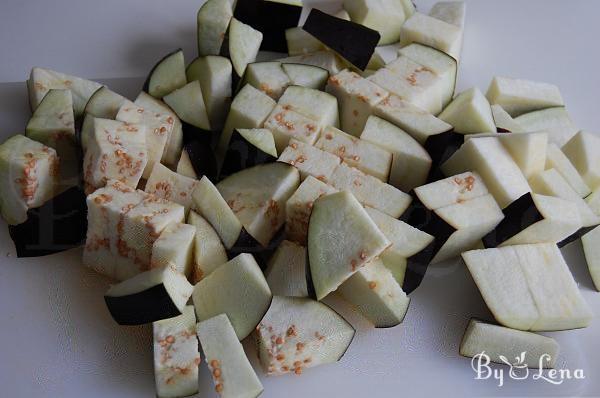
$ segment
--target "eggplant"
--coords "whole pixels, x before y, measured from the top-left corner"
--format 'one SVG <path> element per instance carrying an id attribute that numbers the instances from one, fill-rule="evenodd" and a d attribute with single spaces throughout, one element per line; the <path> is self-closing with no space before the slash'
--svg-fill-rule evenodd
<path id="1" fill-rule="evenodd" d="M 195 284 L 207 276 L 219 266 L 228 261 L 226 250 L 217 233 L 207 220 L 194 211 L 190 211 L 187 219 L 187 223 L 195 227 L 195 231 L 193 257 L 193 265 L 192 280 Z"/>
<path id="2" fill-rule="evenodd" d="M 547 144 L 546 161 L 545 168 L 553 168 L 563 177 L 577 194 L 582 198 L 588 197 L 593 192 L 583 179 L 573 164 L 560 148 L 556 145 L 552 143 Z"/>
<path id="3" fill-rule="evenodd" d="M 201 131 L 196 131 L 193 138 L 189 138 L 187 144 L 186 142 L 182 151 L 186 152 L 196 176 L 201 177 L 205 176 L 212 180 L 216 180 L 218 173 L 217 159 L 211 145 L 211 137 L 207 132 Z"/>
<path id="4" fill-rule="evenodd" d="M 306 87 L 294 86 L 289 86 L 279 100 L 278 105 L 288 110 L 294 111 L 316 122 L 319 128 L 327 126 L 339 127 L 338 106 L 336 98 L 330 94 L 314 89 Z"/>
<path id="5" fill-rule="evenodd" d="M 163 98 L 166 104 L 170 106 L 182 121 L 190 124 L 195 127 L 206 130 L 210 130 L 210 125 L 201 86 L 199 81 L 194 80 L 168 94 Z"/>
<path id="6" fill-rule="evenodd" d="M 231 60 L 234 70 L 239 78 L 243 76 L 247 66 L 255 61 L 264 36 L 261 32 L 255 29 L 251 26 L 240 21 L 234 17 L 230 20 L 228 35 L 228 54 Z"/>
<path id="7" fill-rule="evenodd" d="M 278 161 L 292 165 L 299 170 L 301 179 L 305 180 L 309 175 L 324 182 L 328 182 L 336 168 L 341 162 L 340 158 L 330 153 L 319 149 L 311 145 L 292 139 L 290 139 L 289 144 L 279 156 Z"/>
<path id="8" fill-rule="evenodd" d="M 94 92 L 87 102 L 84 109 L 84 114 L 100 118 L 113 119 L 115 118 L 119 109 L 127 100 L 127 99 L 119 94 L 112 91 L 105 86 L 103 86 Z"/>
<path id="9" fill-rule="evenodd" d="M 284 71 L 280 62 L 276 61 L 270 61 L 268 62 L 256 62 L 248 64 L 243 80 L 243 83 L 250 84 L 276 100 L 282 95 L 284 91 L 291 83 L 291 82 L 288 76 Z"/>
<path id="10" fill-rule="evenodd" d="M 192 195 L 194 190 L 198 184 L 197 180 L 184 176 L 172 171 L 168 168 L 157 162 L 154 167 L 150 176 L 145 185 L 144 191 L 157 197 L 171 201 L 180 204 L 188 211 L 191 207 L 193 202 Z"/>
<path id="11" fill-rule="evenodd" d="M 219 55 L 231 20 L 233 16 L 232 5 L 230 1 L 218 0 L 208 0 L 202 5 L 197 14 L 197 38 L 198 52 L 199 56 L 215 55 Z"/>
<path id="12" fill-rule="evenodd" d="M 286 29 L 285 36 L 288 56 L 297 56 L 327 50 L 323 43 L 307 32 L 301 27 L 296 26 Z"/>
<path id="13" fill-rule="evenodd" d="M 491 107 L 492 113 L 496 127 L 496 131 L 499 133 L 521 133 L 526 131 L 516 120 L 503 109 L 501 105 L 493 104 Z M 530 131 L 536 131 L 539 129 L 530 129 Z"/>
<path id="14" fill-rule="evenodd" d="M 307 254 L 306 247 L 302 246 L 290 241 L 284 240 L 277 248 L 270 259 L 265 273 L 266 279 L 269 285 L 273 295 L 292 297 L 308 297 L 308 291 L 306 278 Z"/>
<path id="15" fill-rule="evenodd" d="M 285 106 L 277 105 L 267 118 L 264 124 L 264 128 L 269 129 L 272 133 L 276 148 L 278 153 L 281 153 L 288 145 L 291 139 L 293 139 L 311 145 L 315 144 L 321 132 L 321 128 L 316 121 L 296 111 L 289 109 Z"/>
<path id="16" fill-rule="evenodd" d="M 346 60 L 360 70 L 364 70 L 368 64 L 376 46 L 380 40 L 381 36 L 377 31 L 353 22 L 340 19 L 313 8 L 310 12 L 307 19 L 303 25 L 303 29 L 319 40 Z"/>
<path id="17" fill-rule="evenodd" d="M 185 64 L 183 49 L 176 49 L 157 62 L 150 72 L 143 86 L 142 90 L 154 97 L 159 99 L 186 85 Z"/>
<path id="18" fill-rule="evenodd" d="M 521 130 L 516 132 L 539 131 L 543 130 L 548 132 L 550 141 L 561 147 L 576 134 L 581 130 L 573 123 L 573 121 L 564 106 L 559 106 L 530 112 L 520 115 L 513 120 L 520 126 Z"/>
<path id="19" fill-rule="evenodd" d="M 326 70 L 333 75 L 338 73 L 349 65 L 339 57 L 339 56 L 332 52 L 327 50 L 321 50 L 304 54 L 278 59 L 282 64 L 289 64 L 289 63 L 313 66 L 319 67 Z"/>
<path id="20" fill-rule="evenodd" d="M 460 93 L 443 111 L 438 117 L 453 126 L 454 131 L 463 134 L 475 134 L 496 131 L 496 128 L 489 103 L 479 89 L 475 87 Z"/>
<path id="21" fill-rule="evenodd" d="M 282 68 L 290 80 L 290 84 L 293 85 L 301 86 L 319 90 L 323 90 L 329 77 L 329 72 L 325 69 L 317 66 L 292 63 L 282 63 Z"/>
<path id="22" fill-rule="evenodd" d="M 277 160 L 277 151 L 272 131 L 265 129 L 236 129 L 231 137 L 228 150 L 226 152 L 220 176 L 222 178 L 254 166 L 267 163 L 271 163 Z"/>
<path id="23" fill-rule="evenodd" d="M 514 117 L 530 112 L 547 108 L 565 106 L 559 88 L 551 84 L 496 76 L 493 79 L 488 89 L 486 96 L 491 104 L 496 104 L 501 105 L 504 110 Z"/>
<path id="24" fill-rule="evenodd" d="M 155 268 L 169 265 L 188 277 L 192 275 L 192 265 L 195 237 L 196 229 L 194 226 L 182 223 L 172 223 L 162 230 L 159 236 L 153 244 L 152 249 L 150 268 Z"/>
<path id="25" fill-rule="evenodd" d="M 379 45 L 388 45 L 399 41 L 400 35 L 400 29 L 406 18 L 402 2 L 393 0 L 366 0 L 354 1 L 346 0 L 344 3 L 344 8 L 349 14 L 352 21 L 379 32 L 380 36 Z"/>
<path id="26" fill-rule="evenodd" d="M 581 131 L 571 138 L 562 148 L 563 151 L 575 167 L 587 185 L 593 190 L 595 190 L 600 187 L 600 139 L 590 132 Z"/>
<path id="27" fill-rule="evenodd" d="M 600 252 L 599 254 L 600 246 L 600 227 L 596 227 L 596 228 L 584 235 L 581 239 L 582 245 L 583 247 L 588 268 L 596 290 L 600 291 Z"/>
<path id="28" fill-rule="evenodd" d="M 462 43 L 463 29 L 460 27 L 421 13 L 417 12 L 408 18 L 402 26 L 400 33 L 400 43 L 402 47 L 406 46 L 412 43 L 418 43 L 438 49 L 458 60 L 462 49 Z"/>

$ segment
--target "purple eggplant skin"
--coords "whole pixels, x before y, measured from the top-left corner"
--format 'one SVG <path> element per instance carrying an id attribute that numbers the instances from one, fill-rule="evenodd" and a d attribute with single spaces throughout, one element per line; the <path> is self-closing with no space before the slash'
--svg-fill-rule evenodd
<path id="1" fill-rule="evenodd" d="M 174 305 L 170 296 L 163 284 L 159 284 L 137 293 L 119 297 L 109 296 L 105 296 L 105 302 L 110 313 L 114 320 L 120 325 L 140 325 L 149 323 L 163 319 L 171 318 L 181 314 L 178 308 Z"/>
<path id="2" fill-rule="evenodd" d="M 232 248 L 227 250 L 227 255 L 229 259 L 231 259 L 242 253 L 251 253 L 255 258 L 261 269 L 265 270 L 267 265 L 268 261 L 277 248 L 284 239 L 284 228 L 282 227 L 276 234 L 266 247 L 263 246 L 243 228 L 242 229 L 238 238 Z"/>
<path id="3" fill-rule="evenodd" d="M 219 178 L 221 179 L 244 169 L 267 163 L 275 162 L 278 159 L 276 158 L 253 145 L 243 138 L 239 132 L 235 130 L 230 140 L 229 146 L 225 155 Z"/>
<path id="4" fill-rule="evenodd" d="M 211 144 L 212 138 L 210 132 L 202 132 L 193 135 L 197 136 L 193 139 L 185 138 L 186 133 L 184 128 L 184 142 L 185 142 L 183 150 L 187 152 L 193 168 L 198 178 L 205 176 L 212 181 L 217 181 L 218 171 L 216 156 L 213 148 Z"/>
<path id="5" fill-rule="evenodd" d="M 16 247 L 17 257 L 37 257 L 49 255 L 82 246 L 85 242 L 87 230 L 87 209 L 85 192 L 81 187 L 77 186 L 64 191 L 40 207 L 28 210 L 27 221 L 19 225 L 9 226 L 9 233 Z"/>
<path id="6" fill-rule="evenodd" d="M 308 32 L 357 68 L 361 70 L 365 70 L 380 39 L 379 32 L 356 23 L 338 18 L 325 13 L 317 9 L 311 9 L 310 13 L 303 27 L 304 30 Z"/>
<path id="7" fill-rule="evenodd" d="M 485 248 L 493 248 L 497 247 L 518 233 L 532 225 L 544 219 L 543 215 L 539 211 L 536 206 L 531 193 L 527 193 L 515 201 L 503 210 L 504 218 L 497 227 L 483 238 L 483 243 Z"/>
<path id="8" fill-rule="evenodd" d="M 445 132 L 428 137 L 423 148 L 430 154 L 432 161 L 430 172 L 428 176 L 427 183 L 435 182 L 446 177 L 440 169 L 440 166 L 454 154 L 464 143 L 464 135 L 456 133 L 452 130 Z"/>
<path id="9" fill-rule="evenodd" d="M 419 199 L 412 191 L 413 201 L 405 213 L 401 216 L 400 220 L 435 237 L 435 239 L 425 248 L 420 252 L 407 259 L 407 265 L 405 277 L 402 289 L 408 294 L 414 291 L 421 283 L 427 271 L 429 265 L 435 256 L 454 232 L 457 230 L 448 224 L 433 211 L 427 208 Z"/>
<path id="10" fill-rule="evenodd" d="M 263 33 L 263 39 L 260 50 L 287 53 L 287 43 L 285 35 L 285 31 L 290 28 L 297 27 L 299 23 L 302 10 L 302 6 L 293 5 L 275 1 L 257 0 L 237 0 L 234 12 L 234 17 L 240 21 L 253 27 Z"/>
<path id="11" fill-rule="evenodd" d="M 563 248 L 567 245 L 576 241 L 597 227 L 598 226 L 592 226 L 590 227 L 583 227 L 577 231 L 573 234 L 566 238 L 562 241 L 557 244 L 559 248 Z"/>

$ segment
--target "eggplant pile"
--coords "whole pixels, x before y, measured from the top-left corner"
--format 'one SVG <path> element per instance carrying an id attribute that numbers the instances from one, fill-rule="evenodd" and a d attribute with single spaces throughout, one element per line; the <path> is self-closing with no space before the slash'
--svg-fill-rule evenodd
<path id="1" fill-rule="evenodd" d="M 345 0 L 341 11 L 330 15 L 314 8 L 300 27 L 301 2 L 277 0 L 208 0 L 197 13 L 198 57 L 187 64 L 181 48 L 164 56 L 151 70 L 139 94 L 133 101 L 95 82 L 42 68 L 33 68 L 27 83 L 32 114 L 24 133 L 0 144 L 0 210 L 21 257 L 47 255 L 83 245 L 83 264 L 116 282 L 103 297 L 115 322 L 122 325 L 153 324 L 156 388 L 158 397 L 183 397 L 197 393 L 201 348 L 217 393 L 224 397 L 257 397 L 264 389 L 240 342 L 247 337 L 255 341 L 261 367 L 268 375 L 299 374 L 312 367 L 340 360 L 354 339 L 355 328 L 321 300 L 336 294 L 377 328 L 395 327 L 405 320 L 413 292 L 426 278 L 427 266 L 462 257 L 495 321 L 470 321 L 459 354 L 471 357 L 485 350 L 496 363 L 527 350 L 530 365 L 554 366 L 559 347 L 553 339 L 532 333 L 588 327 L 593 317 L 558 247 L 581 238 L 592 278 L 600 291 L 600 137 L 575 128 L 556 85 L 495 76 L 485 94 L 475 87 L 455 94 L 466 8 L 462 2 L 439 2 L 428 14 L 418 13 L 410 0 Z M 259 50 L 287 52 L 287 57 L 258 63 Z M 400 43 L 394 58 L 386 57 L 382 45 Z"/>

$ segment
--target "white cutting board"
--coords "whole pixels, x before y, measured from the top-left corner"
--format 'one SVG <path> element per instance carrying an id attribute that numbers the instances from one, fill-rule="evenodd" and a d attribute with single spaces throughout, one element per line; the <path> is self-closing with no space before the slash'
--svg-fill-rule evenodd
<path id="1" fill-rule="evenodd" d="M 394 329 L 376 330 L 340 302 L 332 302 L 357 328 L 357 337 L 344 358 L 337 364 L 311 369 L 299 376 L 263 377 L 264 397 L 375 397 L 426 396 L 600 396 L 600 293 L 594 292 L 578 242 L 563 250 L 572 271 L 597 318 L 588 329 L 547 334 L 557 339 L 561 346 L 559 368 L 583 369 L 586 380 L 570 380 L 556 386 L 540 380 L 517 381 L 509 379 L 499 388 L 496 380 L 476 380 L 468 359 L 458 356 L 458 344 L 470 316 L 492 319 L 464 265 L 458 261 L 430 268 L 422 287 L 412 294 L 412 303 L 404 323 Z M 109 282 L 81 266 L 81 249 L 37 259 L 17 259 L 4 224 L 0 226 L 0 397 L 153 397 L 151 327 L 118 327 L 111 319 L 101 298 Z M 170 48 L 183 46 L 189 59 L 195 52 L 194 24 L 195 0 L 165 3 L 155 0 L 85 2 L 85 8 L 73 0 L 59 0 L 54 2 L 5 0 L 0 15 L 0 47 L 7 56 L 0 66 L 0 81 L 24 80 L 32 63 L 85 76 L 140 76 Z M 459 84 L 460 90 L 477 84 L 484 91 L 494 73 L 558 83 L 577 125 L 587 129 L 596 129 L 600 60 L 594 43 L 600 32 L 596 19 L 600 11 L 600 2 L 531 0 L 468 1 L 468 17 Z M 0 84 L 0 142 L 23 129 L 29 116 L 25 86 L 21 83 Z M 134 98 L 143 79 L 102 80 L 113 89 Z M 201 397 L 215 396 L 207 369 L 201 367 Z M 432 1 L 417 1 L 422 10 L 428 11 Z M 256 364 L 253 346 L 246 344 L 250 359 Z M 43 40 L 59 36 L 60 40 Z"/>

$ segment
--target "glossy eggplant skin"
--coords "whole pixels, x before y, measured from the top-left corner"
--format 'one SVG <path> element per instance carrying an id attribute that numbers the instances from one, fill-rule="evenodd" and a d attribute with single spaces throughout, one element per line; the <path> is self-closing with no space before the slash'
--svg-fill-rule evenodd
<path id="1" fill-rule="evenodd" d="M 184 146 L 183 150 L 187 152 L 194 171 L 199 178 L 206 176 L 212 181 L 216 181 L 218 172 L 216 156 L 212 144 L 213 140 L 213 136 L 212 132 L 202 130 L 187 124 L 183 124 Z"/>
<path id="2" fill-rule="evenodd" d="M 247 232 L 243 227 L 237 240 L 231 249 L 227 249 L 227 255 L 229 259 L 231 259 L 242 253 L 251 253 L 255 258 L 261 269 L 265 270 L 267 265 L 268 261 L 277 248 L 284 239 L 284 228 L 281 228 L 276 234 L 267 247 L 262 246 L 258 241 Z"/>
<path id="3" fill-rule="evenodd" d="M 86 196 L 84 190 L 77 186 L 66 190 L 38 208 L 30 209 L 27 214 L 27 221 L 19 225 L 9 226 L 9 233 L 15 245 L 18 257 L 38 257 L 60 252 L 81 246 L 85 243 L 87 227 L 87 213 Z"/>
<path id="4" fill-rule="evenodd" d="M 357 68 L 361 70 L 365 70 L 380 39 L 380 34 L 376 31 L 368 28 L 362 25 L 335 17 L 313 8 L 310 13 L 303 27 L 303 29 L 325 44 Z"/>
<path id="5" fill-rule="evenodd" d="M 435 237 L 435 239 L 424 249 L 420 252 L 407 259 L 407 265 L 405 277 L 402 288 L 407 295 L 415 290 L 421 283 L 426 273 L 428 266 L 435 256 L 454 232 L 457 230 L 448 224 L 433 211 L 429 209 L 422 203 L 414 192 L 412 192 L 413 202 L 400 219 L 410 225 Z"/>
<path id="6" fill-rule="evenodd" d="M 504 218 L 497 227 L 483 238 L 483 243 L 485 248 L 493 248 L 497 247 L 518 233 L 532 225 L 544 219 L 542 215 L 538 210 L 533 199 L 531 193 L 527 193 L 515 201 L 503 210 Z"/>
<path id="7" fill-rule="evenodd" d="M 223 178 L 240 171 L 258 165 L 273 162 L 278 159 L 269 154 L 264 152 L 260 149 L 250 143 L 237 131 L 234 131 L 230 140 L 229 146 L 224 158 L 223 166 L 221 170 L 219 178 Z"/>
<path id="8" fill-rule="evenodd" d="M 440 166 L 447 160 L 461 147 L 464 142 L 464 135 L 456 133 L 452 130 L 428 137 L 423 148 L 429 153 L 432 160 L 432 163 L 429 175 L 427 181 L 429 183 L 437 181 L 446 177 L 440 170 Z"/>
<path id="9" fill-rule="evenodd" d="M 589 227 L 584 227 L 579 230 L 573 234 L 557 244 L 559 248 L 562 248 L 567 245 L 576 241 L 588 233 L 596 228 L 598 226 L 593 226 Z"/>
<path id="10" fill-rule="evenodd" d="M 124 296 L 105 296 L 105 301 L 111 315 L 116 322 L 120 325 L 140 325 L 149 323 L 163 319 L 171 318 L 181 314 L 179 310 L 172 301 L 164 285 L 160 284 L 144 290 L 140 292 Z"/>
<path id="11" fill-rule="evenodd" d="M 263 33 L 263 40 L 261 44 L 261 50 L 287 53 L 287 43 L 285 35 L 285 31 L 290 28 L 297 27 L 299 22 L 302 10 L 302 6 L 293 5 L 275 1 L 257 0 L 238 0 L 234 12 L 234 17 L 244 23 L 249 25 Z"/>

